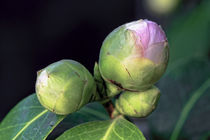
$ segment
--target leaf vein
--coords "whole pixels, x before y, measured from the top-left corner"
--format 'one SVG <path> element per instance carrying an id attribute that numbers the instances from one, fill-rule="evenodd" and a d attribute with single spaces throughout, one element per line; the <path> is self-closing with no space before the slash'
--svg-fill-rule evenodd
<path id="1" fill-rule="evenodd" d="M 111 132 L 111 131 L 115 124 L 117 120 L 118 119 L 114 120 L 108 128 L 106 132 L 105 133 L 105 134 L 101 140 L 106 140 L 109 135 Z"/>
<path id="2" fill-rule="evenodd" d="M 49 111 L 45 109 L 45 110 L 40 113 L 31 120 L 32 121 L 27 122 L 25 126 L 14 136 L 12 140 L 15 140 L 26 128 L 40 117 L 47 112 Z"/>

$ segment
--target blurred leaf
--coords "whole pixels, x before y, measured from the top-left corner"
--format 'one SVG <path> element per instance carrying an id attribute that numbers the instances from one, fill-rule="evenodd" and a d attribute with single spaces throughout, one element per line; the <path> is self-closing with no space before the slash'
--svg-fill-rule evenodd
<path id="1" fill-rule="evenodd" d="M 64 132 L 64 131 L 73 127 L 79 124 L 91 121 L 102 120 L 107 120 L 109 119 L 109 115 L 108 114 L 104 108 L 100 103 L 96 102 L 95 102 L 87 105 L 78 111 L 72 114 L 67 116 L 54 130 L 49 136 L 49 139 L 54 139 Z"/>
<path id="2" fill-rule="evenodd" d="M 180 15 L 174 20 L 172 21 L 173 25 L 169 29 L 167 33 L 169 41 L 170 47 L 170 60 L 169 67 L 164 77 L 160 81 L 158 85 L 162 93 L 157 110 L 149 117 L 149 122 L 151 126 L 152 131 L 155 136 L 155 139 L 160 138 L 169 139 L 173 131 L 173 135 L 172 139 L 180 135 L 179 139 L 180 138 L 186 138 L 193 139 L 197 140 L 198 138 L 207 137 L 210 131 L 209 127 L 210 125 L 209 119 L 210 117 L 210 106 L 209 102 L 210 98 L 210 89 L 207 87 L 210 86 L 208 79 L 210 78 L 210 65 L 207 59 L 208 53 L 210 50 L 209 46 L 210 44 L 209 36 L 210 30 L 210 0 L 203 0 L 191 13 Z"/>
<path id="3" fill-rule="evenodd" d="M 162 138 L 169 139 L 172 132 L 175 133 L 173 137 L 176 138 L 180 133 L 181 137 L 192 139 L 191 140 L 200 138 L 208 132 L 209 132 L 210 128 L 209 129 L 210 123 L 209 119 L 210 117 L 210 106 L 209 102 L 210 98 L 210 80 L 209 82 L 210 74 L 210 62 L 202 59 L 195 58 L 190 60 L 184 64 L 180 66 L 175 68 L 170 72 L 159 82 L 158 86 L 161 90 L 162 94 L 160 98 L 159 104 L 156 110 L 149 118 L 149 122 L 153 133 L 157 136 Z"/>
<path id="4" fill-rule="evenodd" d="M 24 99 L 11 110 L 3 120 L 0 125 L 0 139 L 3 140 L 17 140 L 34 139 L 38 140 L 45 139 L 49 134 L 57 125 L 57 124 L 63 120 L 65 116 L 57 115 L 48 111 L 40 105 L 40 104 L 35 94 L 33 94 L 28 97 Z"/>
<path id="5" fill-rule="evenodd" d="M 169 71 L 174 68 L 177 64 L 181 63 L 187 59 L 190 59 L 191 57 L 198 56 L 207 56 L 208 54 L 210 42 L 209 38 L 210 30 L 210 1 L 208 0 L 203 0 L 193 11 L 187 14 L 182 13 L 186 11 L 183 11 L 171 22 L 172 24 L 168 30 L 167 33 L 168 38 L 170 47 L 170 61 L 168 71 Z"/>
<path id="6" fill-rule="evenodd" d="M 131 140 L 145 140 L 144 136 L 143 135 L 139 129 L 133 124 L 126 120 L 120 116 L 120 117 L 115 118 L 114 120 L 100 121 L 95 121 L 86 123 L 75 127 L 67 131 L 56 140 L 99 140 L 99 139 L 104 140 L 120 140 L 124 139 Z"/>
<path id="7" fill-rule="evenodd" d="M 182 110 L 180 114 L 180 116 L 173 131 L 171 135 L 171 140 L 176 140 L 178 137 L 185 122 L 190 112 L 196 103 L 199 99 L 205 92 L 210 86 L 210 77 L 200 86 L 201 87 L 197 89 L 192 95 L 186 103 Z"/>

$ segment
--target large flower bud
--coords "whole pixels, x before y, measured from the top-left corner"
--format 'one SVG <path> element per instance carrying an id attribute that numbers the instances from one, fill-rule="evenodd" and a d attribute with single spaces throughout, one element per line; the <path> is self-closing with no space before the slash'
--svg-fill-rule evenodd
<path id="1" fill-rule="evenodd" d="M 96 85 L 92 76 L 89 72 L 84 66 L 77 62 L 72 60 L 61 60 L 50 65 L 38 72 L 38 75 L 36 83 L 36 92 L 39 100 L 42 105 L 49 110 L 56 113 L 56 114 L 60 114 L 65 115 L 76 111 L 86 104 L 93 98 L 96 93 Z"/>
<path id="2" fill-rule="evenodd" d="M 141 92 L 133 92 L 127 91 L 123 92 L 120 96 L 116 101 L 116 107 L 117 111 L 124 115 L 132 117 L 145 117 L 149 115 L 156 107 L 160 96 L 160 92 L 158 88 L 154 86 L 153 87 L 145 91 Z"/>
<path id="3" fill-rule="evenodd" d="M 142 91 L 152 86 L 156 82 L 158 81 L 165 71 L 167 66 L 169 50 L 168 47 L 168 43 L 164 32 L 159 25 L 154 22 L 146 20 L 140 20 L 125 24 L 119 27 L 109 34 L 104 41 L 100 52 L 99 65 L 99 69 L 102 76 L 104 80 L 115 85 L 124 90 L 133 91 Z"/>

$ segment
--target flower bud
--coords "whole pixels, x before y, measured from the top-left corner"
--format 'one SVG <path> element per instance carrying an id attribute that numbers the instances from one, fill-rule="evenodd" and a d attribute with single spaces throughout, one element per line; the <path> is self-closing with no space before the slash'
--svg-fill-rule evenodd
<path id="1" fill-rule="evenodd" d="M 116 101 L 116 104 L 115 104 L 117 111 L 124 115 L 132 117 L 145 117 L 149 115 L 156 107 L 160 96 L 160 92 L 158 88 L 154 86 L 153 87 L 145 91 L 141 92 L 133 92 L 127 91 L 123 92 L 120 96 Z"/>
<path id="2" fill-rule="evenodd" d="M 154 22 L 146 20 L 140 20 L 125 24 L 119 27 L 109 34 L 104 41 L 100 52 L 99 63 L 99 69 L 102 76 L 104 80 L 117 86 L 124 90 L 133 91 L 142 91 L 150 87 L 159 80 L 165 71 L 167 66 L 169 54 L 168 43 L 164 32 L 159 25 Z"/>
<path id="3" fill-rule="evenodd" d="M 76 111 L 89 102 L 96 92 L 96 85 L 94 80 L 92 76 L 89 72 L 84 66 L 77 62 L 72 60 L 61 60 L 50 65 L 38 72 L 38 74 L 36 84 L 36 92 L 39 100 L 42 105 L 49 110 L 56 113 L 57 114 L 65 115 Z"/>

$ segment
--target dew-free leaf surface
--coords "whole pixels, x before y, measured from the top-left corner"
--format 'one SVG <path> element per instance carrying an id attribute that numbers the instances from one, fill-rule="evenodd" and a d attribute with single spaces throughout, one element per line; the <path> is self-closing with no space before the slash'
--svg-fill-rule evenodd
<path id="1" fill-rule="evenodd" d="M 105 120 L 109 119 L 109 117 L 106 111 L 100 103 L 91 103 L 82 108 L 78 111 L 74 113 L 67 116 L 59 115 L 57 115 L 45 109 L 39 102 L 35 93 L 24 99 L 13 108 L 7 115 L 0 124 L 0 140 L 40 140 L 48 138 L 49 133 L 50 134 L 50 138 L 48 139 L 53 139 L 66 130 L 70 128 L 79 124 L 95 120 Z"/>
<path id="2" fill-rule="evenodd" d="M 0 139 L 3 140 L 41 140 L 46 138 L 49 134 L 57 125 L 57 124 L 65 118 L 65 116 L 57 115 L 49 111 L 42 107 L 37 98 L 35 94 L 33 94 L 24 99 L 11 110 L 3 120 L 0 125 Z"/>
<path id="3" fill-rule="evenodd" d="M 78 111 L 74 113 L 67 116 L 53 131 L 49 136 L 49 139 L 54 139 L 64 132 L 64 131 L 69 129 L 77 125 L 87 122 L 99 120 L 107 120 L 109 119 L 109 115 L 108 114 L 104 108 L 100 103 L 95 102 L 87 105 Z"/>
<path id="4" fill-rule="evenodd" d="M 59 137 L 58 136 L 57 140 L 145 140 L 144 136 L 143 135 L 141 132 L 135 125 L 121 117 L 121 116 L 118 117 L 112 120 L 100 121 L 95 121 L 82 124 L 71 129 L 67 131 Z"/>

